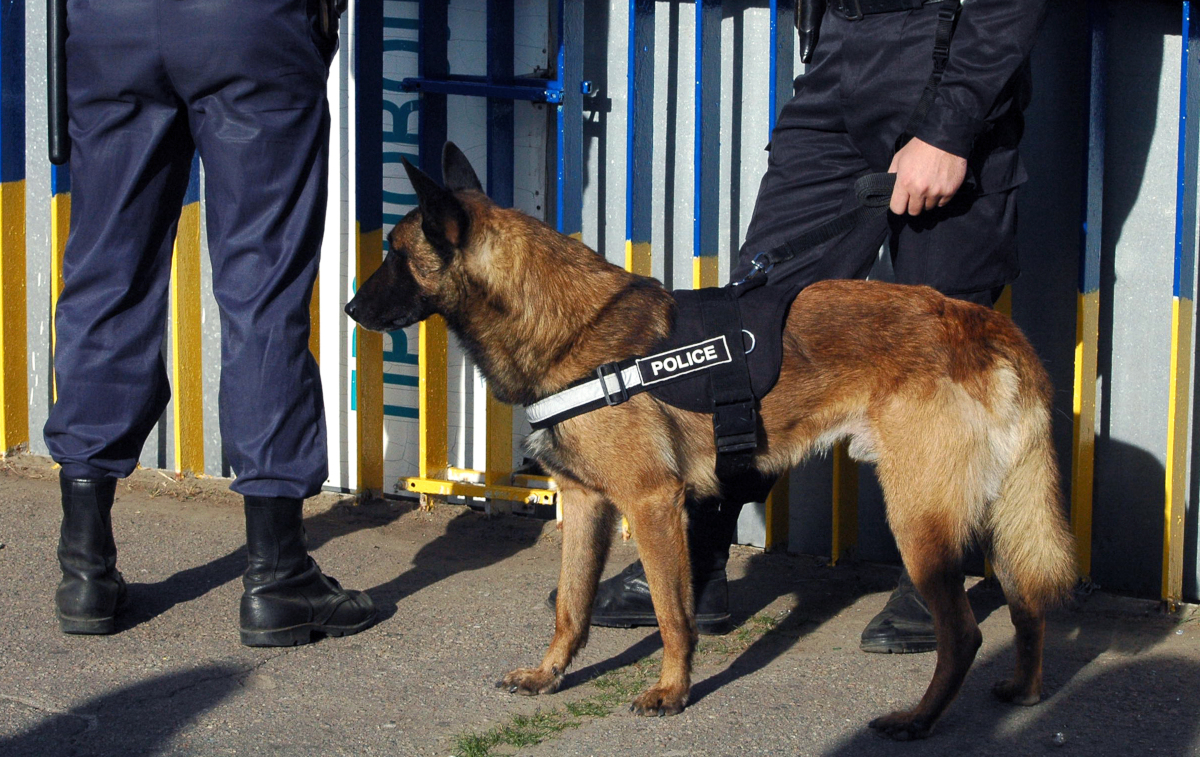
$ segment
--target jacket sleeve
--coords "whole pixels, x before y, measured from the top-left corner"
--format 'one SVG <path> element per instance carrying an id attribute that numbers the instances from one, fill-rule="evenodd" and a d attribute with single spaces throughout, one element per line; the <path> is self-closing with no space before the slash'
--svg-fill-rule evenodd
<path id="1" fill-rule="evenodd" d="M 961 157 L 967 157 L 977 136 L 987 128 L 987 121 L 1005 87 L 1028 58 L 1045 14 L 1047 0 L 964 0 L 950 48 L 950 55 L 941 84 L 924 120 L 914 131 L 914 137 Z"/>

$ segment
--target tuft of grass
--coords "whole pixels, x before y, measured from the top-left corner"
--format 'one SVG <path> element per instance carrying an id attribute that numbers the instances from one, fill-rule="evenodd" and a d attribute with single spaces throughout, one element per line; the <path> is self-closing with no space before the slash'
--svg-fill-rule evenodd
<path id="1" fill-rule="evenodd" d="M 454 757 L 490 757 L 494 748 L 505 745 L 519 748 L 538 744 L 568 729 L 579 727 L 587 721 L 606 717 L 646 688 L 651 676 L 657 673 L 658 661 L 645 659 L 619 669 L 607 672 L 589 682 L 597 692 L 591 696 L 548 710 L 538 710 L 532 715 L 517 715 L 485 732 L 460 734 L 453 739 Z"/>
<path id="2" fill-rule="evenodd" d="M 580 726 L 581 722 L 568 717 L 566 712 L 558 708 L 547 711 L 539 710 L 531 715 L 514 715 L 509 721 L 481 734 L 466 734 L 456 737 L 454 741 L 456 757 L 488 757 L 494 747 L 503 744 L 519 747 L 535 745 L 564 730 Z"/>
<path id="3" fill-rule="evenodd" d="M 750 618 L 735 631 L 724 636 L 702 638 L 697 648 L 697 656 L 701 657 L 709 655 L 728 656 L 743 652 L 759 639 L 775 628 L 780 623 L 780 618 L 766 613 L 761 613 Z"/>

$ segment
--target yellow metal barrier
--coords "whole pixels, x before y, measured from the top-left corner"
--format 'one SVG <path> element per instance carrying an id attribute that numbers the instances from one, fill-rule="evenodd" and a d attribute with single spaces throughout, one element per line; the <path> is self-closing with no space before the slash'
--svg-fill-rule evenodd
<path id="1" fill-rule="evenodd" d="M 420 495 L 422 506 L 427 508 L 433 501 L 450 497 L 484 498 L 490 511 L 492 501 L 557 506 L 557 491 L 550 479 L 544 477 L 524 476 L 515 482 L 512 470 L 512 409 L 494 399 L 489 392 L 487 402 L 485 470 L 454 468 L 448 462 L 448 336 L 445 322 L 439 315 L 423 321 L 419 326 L 418 367 L 419 419 L 419 456 L 417 476 L 400 478 L 400 483 L 406 490 Z M 535 484 L 523 486 L 518 483 Z"/>
<path id="2" fill-rule="evenodd" d="M 175 471 L 199 474 L 204 473 L 204 408 L 202 378 L 201 297 L 200 293 L 201 219 L 199 196 L 199 174 L 198 163 L 193 166 L 192 178 L 178 224 L 171 273 L 171 340 Z"/>
<path id="3" fill-rule="evenodd" d="M 355 383 L 358 433 L 357 438 L 357 489 L 361 492 L 371 491 L 381 492 L 383 488 L 383 355 L 381 334 L 356 327 L 356 378 Z M 356 281 L 365 282 L 382 263 L 382 230 L 364 231 L 356 224 Z"/>
<path id="4" fill-rule="evenodd" d="M 6 454 L 27 445 L 29 441 L 26 312 L 26 245 L 25 222 L 26 204 L 25 183 L 24 179 L 0 183 L 0 404 L 0 454 Z"/>

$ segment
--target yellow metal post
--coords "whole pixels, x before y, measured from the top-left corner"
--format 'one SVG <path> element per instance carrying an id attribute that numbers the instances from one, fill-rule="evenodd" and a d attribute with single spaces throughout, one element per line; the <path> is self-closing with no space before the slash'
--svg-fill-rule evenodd
<path id="1" fill-rule="evenodd" d="M 70 222 L 71 196 L 69 188 L 69 166 L 52 166 L 51 228 L 50 232 L 51 254 L 51 360 L 56 348 L 56 330 L 54 314 L 63 288 L 63 263 Z M 52 397 L 57 402 L 57 390 L 56 383 L 52 383 Z M 53 370 L 50 381 L 55 382 Z"/>
<path id="2" fill-rule="evenodd" d="M 1074 377 L 1072 461 L 1070 503 L 1072 528 L 1075 536 L 1078 572 L 1085 579 L 1091 575 L 1092 514 L 1094 477 L 1097 366 L 1097 350 L 1099 331 L 1099 290 L 1079 293 L 1077 299 L 1077 320 Z"/>
<path id="3" fill-rule="evenodd" d="M 485 483 L 490 484 L 508 483 L 512 473 L 512 407 L 493 398 L 489 389 L 486 404 L 486 434 Z"/>
<path id="4" fill-rule="evenodd" d="M 447 359 L 448 339 L 445 321 L 439 316 L 434 316 L 420 323 L 419 330 L 419 457 L 418 474 L 420 479 L 429 479 L 442 476 L 448 467 L 448 450 L 447 427 L 448 422 L 447 391 Z"/>
<path id="5" fill-rule="evenodd" d="M 856 543 L 858 530 L 858 466 L 849 456 L 846 443 L 840 443 L 835 446 L 833 453 L 833 497 L 831 563 L 836 565 L 841 559 L 847 556 Z"/>
<path id="6" fill-rule="evenodd" d="M 627 239 L 625 250 L 625 269 L 640 276 L 652 276 L 652 250 L 650 242 L 635 242 Z"/>
<path id="7" fill-rule="evenodd" d="M 26 288 L 26 207 L 25 180 L 0 182 L 0 406 L 0 455 L 6 454 L 28 443 L 28 407 Z"/>
<path id="8" fill-rule="evenodd" d="M 358 475 L 357 489 L 361 492 L 381 492 L 383 488 L 383 396 L 382 335 L 356 326 L 356 387 Z M 382 230 L 363 231 L 360 225 L 357 230 L 356 263 L 357 282 L 365 282 L 382 263 Z"/>
<path id="9" fill-rule="evenodd" d="M 788 545 L 789 529 L 789 522 L 790 484 L 789 473 L 785 472 L 778 480 L 769 494 L 765 503 L 765 531 L 764 546 L 765 550 L 786 549 Z"/>
<path id="10" fill-rule="evenodd" d="M 1169 603 L 1178 603 L 1182 598 L 1184 523 L 1187 490 L 1188 436 L 1191 382 L 1193 301 L 1184 297 L 1175 297 L 1173 304 L 1170 390 L 1168 414 L 1169 420 L 1166 459 L 1166 495 L 1164 509 L 1162 577 L 1162 598 Z"/>
<path id="11" fill-rule="evenodd" d="M 1193 318 L 1195 294 L 1197 215 L 1197 167 L 1200 159 L 1200 22 L 1192 12 L 1196 2 L 1183 4 L 1182 65 L 1178 151 L 1172 313 L 1172 337 L 1170 355 L 1170 391 L 1169 395 L 1161 585 L 1162 600 L 1172 609 L 1182 600 L 1184 524 L 1190 482 L 1188 476 L 1191 409 L 1193 346 Z"/>
<path id="12" fill-rule="evenodd" d="M 715 255 L 693 256 L 693 288 L 698 289 L 708 287 L 714 287 L 719 285 L 719 258 Z"/>
<path id="13" fill-rule="evenodd" d="M 318 277 L 314 282 L 310 305 L 310 330 L 309 348 L 315 360 L 319 363 L 320 359 L 320 282 Z"/>
<path id="14" fill-rule="evenodd" d="M 178 224 L 171 273 L 171 321 L 172 371 L 175 468 L 177 472 L 203 473 L 205 465 L 203 410 L 200 263 L 201 248 L 200 209 L 198 190 L 198 168 L 194 168 L 192 182 Z"/>

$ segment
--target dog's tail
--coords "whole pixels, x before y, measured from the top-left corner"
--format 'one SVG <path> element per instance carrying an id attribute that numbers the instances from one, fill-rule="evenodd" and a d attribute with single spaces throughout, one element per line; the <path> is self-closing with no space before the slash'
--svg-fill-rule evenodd
<path id="1" fill-rule="evenodd" d="M 1011 463 L 996 498 L 988 510 L 986 529 L 990 532 L 993 566 L 1010 601 L 1017 600 L 1032 610 L 1042 610 L 1062 601 L 1075 583 L 1076 571 L 1074 544 L 1063 510 L 1056 457 L 1052 442 L 1048 391 L 1032 391 L 1024 394 L 1016 411 Z M 1033 369 L 1036 377 L 1032 383 L 1047 385 L 1036 379 L 1045 376 L 1039 365 Z"/>

